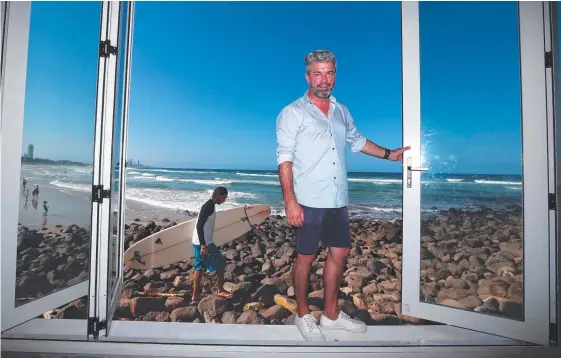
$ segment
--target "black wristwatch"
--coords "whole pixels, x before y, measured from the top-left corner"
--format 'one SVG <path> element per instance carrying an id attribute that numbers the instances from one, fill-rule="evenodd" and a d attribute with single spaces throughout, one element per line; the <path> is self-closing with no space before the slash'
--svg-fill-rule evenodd
<path id="1" fill-rule="evenodd" d="M 385 154 L 383 158 L 384 159 L 388 159 L 390 155 L 391 151 L 392 150 L 386 149 L 385 150 Z"/>

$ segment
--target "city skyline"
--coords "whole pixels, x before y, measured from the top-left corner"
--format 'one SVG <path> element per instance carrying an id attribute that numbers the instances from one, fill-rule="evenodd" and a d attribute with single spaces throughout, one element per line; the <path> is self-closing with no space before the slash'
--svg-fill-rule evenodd
<path id="1" fill-rule="evenodd" d="M 381 146 L 396 148 L 402 146 L 401 100 L 401 16 L 399 3 L 140 3 L 136 5 L 128 157 L 140 158 L 152 167 L 216 169 L 276 170 L 275 120 L 282 107 L 302 96 L 306 89 L 303 60 L 306 53 L 317 48 L 330 48 L 338 58 L 338 76 L 334 96 L 348 107 L 361 133 Z M 427 162 L 437 172 L 520 174 L 521 170 L 520 96 L 517 9 L 517 3 L 420 3 L 423 149 Z M 32 3 L 24 131 L 24 143 L 36 143 L 48 157 L 91 162 L 92 153 L 99 32 L 99 3 Z M 348 170 L 355 172 L 400 172 L 400 164 L 348 153 Z M 309 29 L 309 13 L 328 15 L 332 13 L 344 14 L 346 20 L 330 25 L 328 37 L 322 27 Z M 69 46 L 60 41 L 62 35 Z"/>

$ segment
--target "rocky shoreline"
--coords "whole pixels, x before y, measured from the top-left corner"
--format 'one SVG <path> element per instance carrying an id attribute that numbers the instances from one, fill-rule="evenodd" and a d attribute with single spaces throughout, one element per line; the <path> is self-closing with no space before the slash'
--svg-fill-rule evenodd
<path id="1" fill-rule="evenodd" d="M 89 273 L 90 250 L 91 230 L 74 225 L 64 228 L 58 225 L 53 228 L 45 228 L 41 230 L 29 229 L 24 226 L 18 225 L 18 238 L 16 269 L 16 287 L 15 294 L 17 306 L 88 279 Z"/>
<path id="2" fill-rule="evenodd" d="M 234 295 L 227 300 L 214 295 L 215 286 L 214 275 L 203 274 L 202 286 L 204 299 L 197 303 L 191 304 L 193 259 L 156 269 L 136 270 L 125 268 L 123 289 L 114 319 L 120 320 L 258 324 L 289 324 L 293 322 L 295 309 L 294 292 L 291 280 L 291 269 L 295 256 L 293 229 L 286 226 L 284 217 L 271 216 L 258 229 L 220 248 L 228 262 L 226 269 L 226 289 Z M 485 208 L 467 211 L 453 209 L 442 211 L 423 221 L 421 227 L 421 259 L 420 298 L 427 302 L 519 319 L 523 311 L 522 211 L 520 207 L 513 207 L 503 211 L 495 211 Z M 352 246 L 339 296 L 341 310 L 371 325 L 428 324 L 434 323 L 401 314 L 402 236 L 402 221 L 398 219 L 390 221 L 351 219 Z M 313 265 L 308 300 L 313 315 L 319 316 L 323 308 L 323 269 L 327 253 L 322 247 Z M 177 224 L 166 219 L 145 221 L 136 220 L 126 226 L 125 247 L 154 233 Z M 74 318 L 85 313 L 86 302 L 84 298 L 44 314 L 44 318 Z"/>

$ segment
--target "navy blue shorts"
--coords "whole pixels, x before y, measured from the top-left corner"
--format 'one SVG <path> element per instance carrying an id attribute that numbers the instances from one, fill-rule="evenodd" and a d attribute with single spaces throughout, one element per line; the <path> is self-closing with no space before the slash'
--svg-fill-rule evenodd
<path id="1" fill-rule="evenodd" d="M 308 255 L 317 253 L 320 241 L 327 247 L 340 247 L 351 248 L 349 217 L 347 207 L 337 208 L 314 208 L 301 205 L 304 213 L 304 221 L 303 226 L 295 228 L 296 238 L 296 253 Z"/>
<path id="2" fill-rule="evenodd" d="M 213 244 L 208 244 L 207 247 L 207 255 L 200 255 L 201 245 L 193 245 L 195 255 L 194 266 L 195 271 L 202 271 L 206 269 L 209 272 L 213 272 L 221 269 L 225 267 L 226 263 L 225 259 L 218 248 Z"/>

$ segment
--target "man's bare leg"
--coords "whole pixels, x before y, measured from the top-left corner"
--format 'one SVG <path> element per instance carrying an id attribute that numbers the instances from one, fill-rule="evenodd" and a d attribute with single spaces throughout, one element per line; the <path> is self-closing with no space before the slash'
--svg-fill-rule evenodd
<path id="1" fill-rule="evenodd" d="M 303 317 L 305 315 L 310 313 L 307 300 L 308 292 L 308 286 L 309 276 L 311 265 L 315 258 L 315 255 L 308 255 L 298 254 L 295 262 L 293 266 L 293 282 L 295 293 L 297 305 L 297 312 L 299 317 Z"/>
<path id="2" fill-rule="evenodd" d="M 195 271 L 194 275 L 193 276 L 193 290 L 192 301 L 196 301 L 200 300 L 201 292 L 200 286 L 201 278 L 201 271 Z"/>
<path id="3" fill-rule="evenodd" d="M 338 297 L 345 264 L 351 248 L 339 248 L 333 247 L 329 249 L 327 260 L 324 269 L 324 310 L 323 315 L 331 320 L 335 320 L 339 317 Z"/>
<path id="4" fill-rule="evenodd" d="M 230 297 L 233 295 L 224 289 L 224 280 L 225 268 L 220 268 L 222 269 L 216 270 L 217 280 L 217 295 L 223 297 Z"/>

